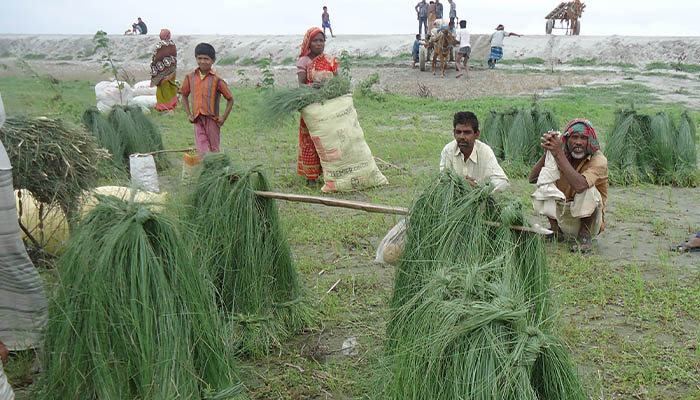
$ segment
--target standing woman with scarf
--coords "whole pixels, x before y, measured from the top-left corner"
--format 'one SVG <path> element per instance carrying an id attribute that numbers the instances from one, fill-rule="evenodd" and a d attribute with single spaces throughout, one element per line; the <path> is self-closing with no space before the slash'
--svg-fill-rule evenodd
<path id="1" fill-rule="evenodd" d="M 178 87 L 175 82 L 177 61 L 177 52 L 175 43 L 171 39 L 171 32 L 167 29 L 162 29 L 160 33 L 160 40 L 156 46 L 152 57 L 151 68 L 151 87 L 157 86 L 156 96 L 157 100 L 156 109 L 159 111 L 168 111 L 173 110 L 177 103 L 177 97 Z"/>
<path id="2" fill-rule="evenodd" d="M 298 79 L 300 87 L 308 86 L 319 88 L 328 80 L 332 78 L 337 72 L 339 64 L 333 56 L 324 53 L 326 37 L 320 28 L 315 27 L 308 30 L 305 35 L 299 56 L 297 66 Z M 305 177 L 309 186 L 315 185 L 322 171 L 320 159 L 303 118 L 300 118 L 299 143 L 297 173 Z"/>

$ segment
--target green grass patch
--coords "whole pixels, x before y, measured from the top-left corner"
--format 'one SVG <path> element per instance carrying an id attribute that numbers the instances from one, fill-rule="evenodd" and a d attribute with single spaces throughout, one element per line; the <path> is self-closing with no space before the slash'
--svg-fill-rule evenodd
<path id="1" fill-rule="evenodd" d="M 151 59 L 153 54 L 151 53 L 144 53 L 140 55 L 136 58 L 140 60 Z"/>
<path id="2" fill-rule="evenodd" d="M 13 54 L 7 51 L 0 53 L 0 58 L 9 58 L 13 56 Z"/>
<path id="3" fill-rule="evenodd" d="M 582 58 L 575 58 L 567 63 L 573 66 L 592 66 L 597 65 L 597 58 L 586 59 Z"/>
<path id="4" fill-rule="evenodd" d="M 541 58 L 537 57 L 528 57 L 530 58 L 516 59 L 511 59 L 499 60 L 498 63 L 506 65 L 541 65 L 545 64 L 545 60 Z M 470 64 L 472 61 L 470 58 Z"/>
<path id="5" fill-rule="evenodd" d="M 64 55 L 66 56 L 62 56 L 55 58 L 55 60 L 62 61 L 68 61 L 73 60 L 73 56 L 69 55 Z"/>
<path id="6" fill-rule="evenodd" d="M 600 63 L 597 65 L 604 66 L 611 66 L 628 69 L 629 68 L 636 68 L 636 64 L 624 62 L 617 62 L 613 63 Z"/>
<path id="7" fill-rule="evenodd" d="M 217 61 L 218 65 L 223 65 L 221 66 L 228 65 L 232 65 L 236 63 L 238 61 L 239 57 L 237 56 L 229 56 L 220 59 Z"/>
<path id="8" fill-rule="evenodd" d="M 45 54 L 37 53 L 39 54 L 31 53 L 29 54 L 27 54 L 23 55 L 23 58 L 27 60 L 42 60 L 46 59 L 47 56 Z"/>
<path id="9" fill-rule="evenodd" d="M 249 66 L 257 63 L 258 62 L 256 59 L 247 57 L 249 58 L 244 58 L 240 63 L 240 65 L 245 66 Z"/>
<path id="10" fill-rule="evenodd" d="M 296 62 L 294 58 L 292 57 L 287 57 L 281 61 L 281 64 L 284 65 L 294 65 Z"/>
<path id="11" fill-rule="evenodd" d="M 645 68 L 647 70 L 666 69 L 671 69 L 671 67 L 669 64 L 662 62 L 652 62 L 654 63 L 647 64 Z"/>

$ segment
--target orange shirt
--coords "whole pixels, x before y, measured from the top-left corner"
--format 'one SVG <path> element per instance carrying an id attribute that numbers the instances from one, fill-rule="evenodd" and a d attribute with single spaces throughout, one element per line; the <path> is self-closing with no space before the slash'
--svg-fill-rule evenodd
<path id="1" fill-rule="evenodd" d="M 192 106 L 191 111 L 195 119 L 200 115 L 209 116 L 216 120 L 219 115 L 219 108 L 220 96 L 223 95 L 228 101 L 232 101 L 232 95 L 227 86 L 224 80 L 220 78 L 211 70 L 202 77 L 199 68 L 186 75 L 179 92 L 184 96 L 188 96 L 192 92 Z"/>
<path id="2" fill-rule="evenodd" d="M 589 188 L 595 186 L 601 195 L 603 203 L 603 222 L 601 232 L 605 227 L 605 206 L 607 198 L 608 178 L 608 169 L 607 160 L 601 151 L 597 151 L 592 155 L 588 155 L 578 166 L 576 170 L 585 177 Z M 567 180 L 562 176 L 556 183 L 557 188 L 566 196 L 566 202 L 573 201 L 576 192 L 571 186 Z"/>

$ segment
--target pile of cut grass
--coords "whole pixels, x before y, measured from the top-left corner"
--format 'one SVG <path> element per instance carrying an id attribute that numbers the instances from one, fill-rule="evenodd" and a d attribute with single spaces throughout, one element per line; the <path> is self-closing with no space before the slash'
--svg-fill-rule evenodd
<path id="1" fill-rule="evenodd" d="M 282 229 L 275 200 L 255 195 L 254 190 L 270 191 L 269 183 L 259 166 L 246 170 L 232 168 L 229 156 L 219 153 L 206 155 L 203 161 L 202 171 L 191 197 L 191 220 L 196 229 L 200 244 L 198 251 L 202 256 L 217 289 L 219 305 L 236 324 L 232 337 L 238 344 L 241 352 L 255 356 L 268 354 L 271 348 L 280 346 L 287 337 L 313 324 L 311 308 L 302 299 L 302 293 L 290 250 Z"/>
<path id="2" fill-rule="evenodd" d="M 615 116 L 614 127 L 606 143 L 605 152 L 609 166 L 609 178 L 612 184 L 624 185 L 646 183 L 681 186 L 685 187 L 696 186 L 700 183 L 700 173 L 697 166 L 696 127 L 687 112 L 682 113 L 677 125 L 668 114 L 661 112 L 653 116 L 640 114 L 633 110 L 617 110 Z"/>
<path id="3" fill-rule="evenodd" d="M 492 148 L 508 176 L 513 177 L 524 177 L 528 175 L 531 169 L 541 156 L 543 152 L 540 145 L 542 135 L 550 130 L 557 130 L 557 123 L 553 113 L 547 110 L 541 110 L 537 104 L 533 104 L 530 108 L 511 109 L 501 112 L 492 110 L 484 121 L 480 139 Z"/>
<path id="4" fill-rule="evenodd" d="M 94 107 L 89 108 L 83 115 L 83 122 L 89 131 L 93 133 L 101 147 L 105 148 L 112 154 L 115 164 L 122 169 L 128 169 L 129 163 L 129 156 L 134 153 L 146 153 L 163 150 L 163 143 L 161 135 L 157 127 L 143 113 L 140 106 L 114 106 L 108 115 L 104 115 Z M 164 155 L 160 154 L 154 156 L 158 169 L 163 170 L 169 166 L 168 162 Z"/>
<path id="5" fill-rule="evenodd" d="M 94 138 L 87 132 L 80 128 L 68 124 L 59 119 L 41 118 L 12 117 L 7 119 L 0 131 L 0 138 L 6 149 L 13 168 L 13 184 L 15 189 L 27 189 L 35 199 L 49 206 L 58 204 L 71 222 L 77 213 L 79 199 L 84 191 L 93 188 L 101 172 L 100 166 L 109 156 L 100 152 Z"/>
<path id="6" fill-rule="evenodd" d="M 276 124 L 289 118 L 296 112 L 313 103 L 321 103 L 327 100 L 333 99 L 352 92 L 352 85 L 350 79 L 346 74 L 340 73 L 329 80 L 319 89 L 309 87 L 287 88 L 271 88 L 267 89 L 260 107 L 262 115 L 262 119 L 272 124 Z"/>
<path id="7" fill-rule="evenodd" d="M 527 225 L 526 217 L 519 203 L 491 196 L 492 187 L 488 185 L 472 188 L 465 179 L 447 170 L 417 198 L 408 217 L 406 250 L 397 268 L 385 346 L 385 357 L 381 378 L 379 398 L 394 399 L 587 399 L 586 394 L 572 364 L 565 344 L 554 335 L 545 251 L 540 236 L 508 229 L 510 225 Z M 500 222 L 500 226 L 486 225 L 487 221 Z"/>
<path id="8" fill-rule="evenodd" d="M 234 350 L 225 334 L 226 329 L 216 303 L 215 292 L 207 272 L 194 257 L 189 244 L 180 230 L 179 221 L 153 211 L 146 205 L 125 201 L 112 197 L 100 197 L 100 202 L 80 223 L 58 265 L 59 279 L 55 296 L 50 305 L 50 318 L 45 334 L 43 366 L 38 385 L 38 397 L 44 399 L 114 399 L 235 398 L 242 389 L 233 367 Z"/>

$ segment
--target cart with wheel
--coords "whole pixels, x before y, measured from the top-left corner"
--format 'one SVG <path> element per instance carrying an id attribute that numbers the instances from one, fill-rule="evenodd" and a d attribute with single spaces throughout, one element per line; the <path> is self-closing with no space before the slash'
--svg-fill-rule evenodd
<path id="1" fill-rule="evenodd" d="M 553 29 L 562 29 L 566 31 L 566 35 L 580 35 L 580 20 L 586 5 L 579 0 L 574 1 L 562 2 L 549 13 L 545 16 L 546 22 L 546 34 L 552 34 Z M 559 22 L 559 26 L 557 26 L 557 22 Z"/>

